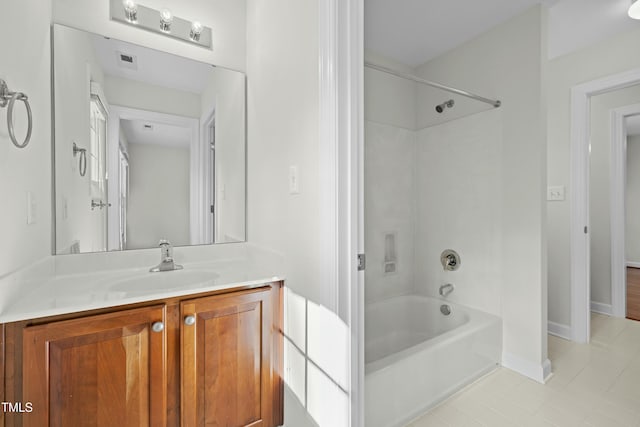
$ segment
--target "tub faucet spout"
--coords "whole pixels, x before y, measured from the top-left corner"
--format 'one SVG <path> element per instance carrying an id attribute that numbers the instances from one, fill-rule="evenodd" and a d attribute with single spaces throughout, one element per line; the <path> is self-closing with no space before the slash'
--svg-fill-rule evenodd
<path id="1" fill-rule="evenodd" d="M 439 290 L 439 294 L 444 297 L 448 296 L 454 289 L 454 285 L 449 283 L 450 284 L 445 284 L 440 286 Z"/>

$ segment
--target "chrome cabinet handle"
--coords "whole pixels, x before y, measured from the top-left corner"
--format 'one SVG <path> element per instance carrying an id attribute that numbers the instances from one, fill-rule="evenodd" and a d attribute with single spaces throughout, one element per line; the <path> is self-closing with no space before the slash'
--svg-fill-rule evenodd
<path id="1" fill-rule="evenodd" d="M 195 324 L 196 323 L 196 319 L 194 315 L 189 315 L 185 317 L 184 320 L 185 325 L 190 326 Z"/>
<path id="2" fill-rule="evenodd" d="M 152 330 L 155 332 L 162 332 L 164 329 L 164 323 L 160 321 L 159 321 L 152 323 Z"/>

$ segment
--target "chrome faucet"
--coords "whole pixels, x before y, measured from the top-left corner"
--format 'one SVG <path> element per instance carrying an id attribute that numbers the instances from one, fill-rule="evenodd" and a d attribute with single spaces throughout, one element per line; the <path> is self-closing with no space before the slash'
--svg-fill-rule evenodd
<path id="1" fill-rule="evenodd" d="M 174 263 L 173 254 L 172 255 L 173 249 L 171 243 L 167 240 L 163 239 L 159 241 L 159 246 L 161 250 L 161 260 L 159 264 L 148 271 L 153 272 L 160 272 L 178 270 L 183 269 L 183 266 Z"/>
<path id="2" fill-rule="evenodd" d="M 454 291 L 454 285 L 449 283 L 450 284 L 445 284 L 440 286 L 439 290 L 439 294 L 444 297 L 448 296 L 450 293 Z"/>

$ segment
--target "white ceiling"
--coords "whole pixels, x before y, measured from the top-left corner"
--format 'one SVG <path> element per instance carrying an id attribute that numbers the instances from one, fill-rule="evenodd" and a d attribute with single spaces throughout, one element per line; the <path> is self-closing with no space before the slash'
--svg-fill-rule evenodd
<path id="1" fill-rule="evenodd" d="M 198 94 L 202 93 L 207 83 L 212 69 L 211 65 L 152 49 L 114 39 L 107 38 L 97 35 L 93 35 L 93 46 L 103 71 L 107 75 L 129 79 L 163 87 L 181 90 Z M 137 57 L 137 70 L 128 69 L 118 66 L 119 52 Z"/>
<path id="2" fill-rule="evenodd" d="M 626 13 L 631 0 L 401 0 L 365 0 L 365 49 L 412 67 L 417 66 L 461 45 L 493 27 L 512 18 L 537 4 L 546 4 L 549 8 L 548 33 L 548 55 L 550 59 L 570 53 L 622 32 L 637 29 L 640 25 L 640 21 L 629 19 Z"/>
<path id="3" fill-rule="evenodd" d="M 497 25 L 510 19 L 536 4 L 543 3 L 551 4 L 555 2 L 543 0 L 365 0 L 365 48 L 381 55 L 415 67 L 456 47 Z"/>
<path id="4" fill-rule="evenodd" d="M 606 38 L 625 31 L 636 29 L 640 26 L 640 22 L 629 18 L 627 13 L 631 0 L 562 0 L 549 9 L 548 32 L 548 55 L 550 59 L 558 57 L 588 46 Z"/>
<path id="5" fill-rule="evenodd" d="M 123 120 L 119 123 L 129 144 L 149 144 L 177 148 L 190 148 L 191 132 L 189 128 L 182 127 L 140 120 Z M 152 125 L 152 130 L 145 129 L 144 125 Z"/>

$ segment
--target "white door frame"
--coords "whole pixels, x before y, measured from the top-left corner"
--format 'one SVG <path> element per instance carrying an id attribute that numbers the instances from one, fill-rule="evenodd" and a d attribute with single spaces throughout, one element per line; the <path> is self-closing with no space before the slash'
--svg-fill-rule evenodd
<path id="1" fill-rule="evenodd" d="M 616 317 L 626 317 L 626 258 L 625 243 L 626 213 L 626 181 L 627 159 L 627 135 L 625 119 L 631 116 L 640 115 L 640 104 L 636 104 L 618 108 L 611 111 L 611 185 L 610 189 L 611 197 L 611 272 L 612 294 L 612 314 Z"/>
<path id="2" fill-rule="evenodd" d="M 590 339 L 590 238 L 587 232 L 589 224 L 589 150 L 590 128 L 590 98 L 596 95 L 620 89 L 640 83 L 640 69 L 635 69 L 574 86 L 571 91 L 571 178 L 570 182 L 571 190 L 571 301 L 571 333 L 573 341 L 584 343 L 588 343 Z"/>
<path id="3" fill-rule="evenodd" d="M 320 126 L 319 170 L 323 177 L 320 187 L 322 228 L 333 232 L 324 233 L 320 243 L 323 278 L 337 314 L 349 324 L 350 334 L 350 427 L 364 427 L 364 272 L 357 269 L 357 255 L 364 251 L 363 236 L 363 116 L 364 44 L 363 22 L 364 18 L 364 0 L 326 0 L 319 3 Z"/>
<path id="4" fill-rule="evenodd" d="M 212 123 L 215 127 L 215 107 L 201 116 L 200 123 L 201 125 L 200 130 L 201 144 L 202 152 L 201 152 L 203 167 L 202 176 L 205 177 L 202 190 L 203 196 L 205 200 L 205 217 L 203 217 L 202 232 L 203 243 L 216 243 L 215 239 L 219 237 L 219 225 L 218 204 L 216 188 L 216 165 L 211 162 L 211 155 L 209 127 Z M 206 209 L 212 205 L 215 207 L 213 213 L 210 209 Z M 210 214 L 213 214 L 213 222 L 211 219 Z M 215 149 L 214 151 L 214 160 L 215 158 Z"/>
<path id="5" fill-rule="evenodd" d="M 110 114 L 108 122 L 107 153 L 108 166 L 107 167 L 109 180 L 108 184 L 108 199 L 110 203 L 108 210 L 108 251 L 119 250 L 119 219 L 117 214 L 120 208 L 119 193 L 119 164 L 118 151 L 120 135 L 120 120 L 142 120 L 190 128 L 191 132 L 190 163 L 190 238 L 191 244 L 200 244 L 203 236 L 204 218 L 201 213 L 205 212 L 204 203 L 202 195 L 203 189 L 201 174 L 204 167 L 201 154 L 202 150 L 199 135 L 199 120 L 194 118 L 180 116 L 115 105 L 110 105 Z"/>

